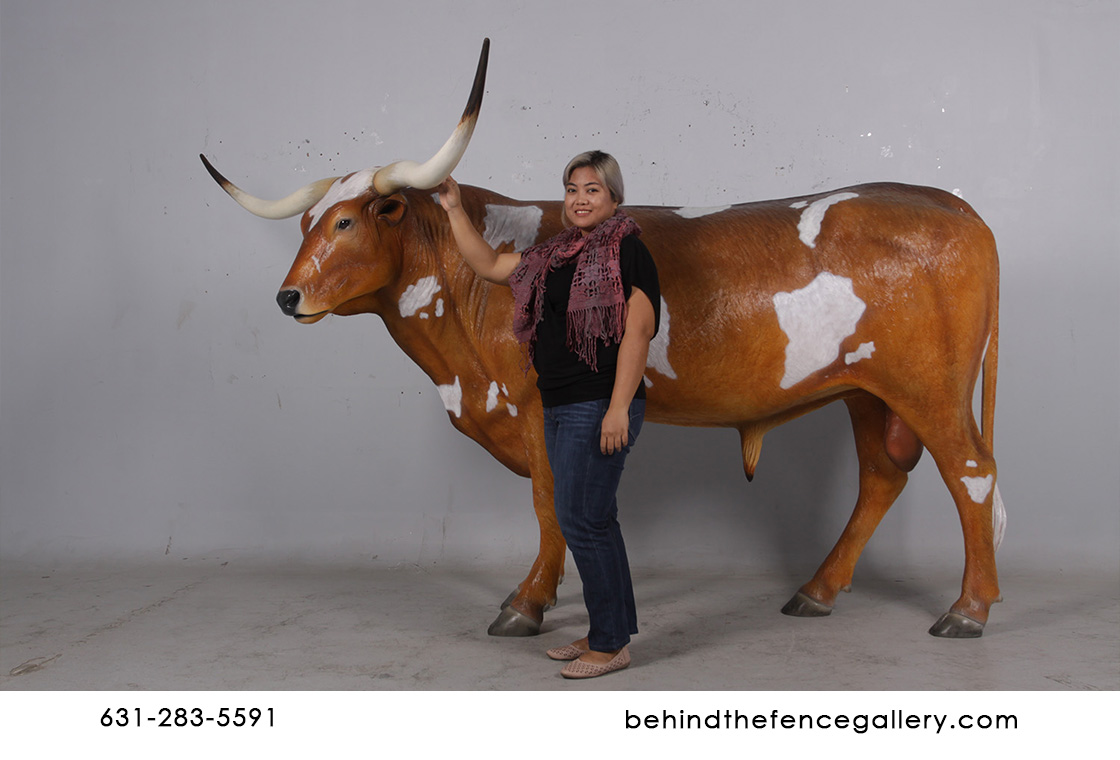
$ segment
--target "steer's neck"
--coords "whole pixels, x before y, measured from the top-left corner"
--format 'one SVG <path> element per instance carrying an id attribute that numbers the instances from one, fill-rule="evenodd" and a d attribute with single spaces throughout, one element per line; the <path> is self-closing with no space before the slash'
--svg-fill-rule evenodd
<path id="1" fill-rule="evenodd" d="M 445 214 L 426 193 L 413 193 L 409 200 L 415 228 L 405 238 L 414 242 L 402 254 L 401 273 L 394 287 L 385 289 L 379 311 L 392 337 L 438 386 L 454 384 L 458 377 L 460 385 L 496 382 L 513 385 L 516 379 L 495 377 L 499 367 L 509 367 L 511 356 L 520 367 L 519 350 L 512 336 L 512 299 L 508 288 L 487 282 L 476 275 L 458 254 Z M 481 233 L 484 228 L 486 194 L 473 188 L 464 188 L 464 209 Z"/>

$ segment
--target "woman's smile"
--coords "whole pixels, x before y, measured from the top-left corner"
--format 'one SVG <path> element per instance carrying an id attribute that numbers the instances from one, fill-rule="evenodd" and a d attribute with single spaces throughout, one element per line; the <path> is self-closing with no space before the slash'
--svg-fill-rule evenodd
<path id="1" fill-rule="evenodd" d="M 572 171 L 565 192 L 565 210 L 568 220 L 584 234 L 588 234 L 601 223 L 612 217 L 616 212 L 618 204 L 612 197 L 610 191 L 602 182 L 594 168 L 583 166 Z"/>

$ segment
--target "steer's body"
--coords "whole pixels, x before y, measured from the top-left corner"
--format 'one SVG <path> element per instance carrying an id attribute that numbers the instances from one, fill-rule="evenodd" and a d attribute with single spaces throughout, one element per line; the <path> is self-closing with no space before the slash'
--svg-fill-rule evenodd
<path id="1" fill-rule="evenodd" d="M 998 311 L 998 265 L 992 234 L 967 204 L 942 190 L 881 183 L 798 199 L 743 204 L 712 212 L 656 207 L 629 207 L 658 266 L 666 315 L 647 370 L 648 420 L 683 425 L 734 427 L 743 435 L 745 468 L 752 475 L 765 430 L 838 398 L 846 399 L 851 412 L 861 463 L 861 494 L 851 526 L 791 612 L 823 614 L 849 582 L 860 550 L 905 483 L 907 474 L 888 457 L 886 432 L 892 411 L 930 448 L 960 509 L 970 564 L 956 612 L 982 624 L 997 597 L 991 494 L 978 504 L 966 487 L 966 478 L 995 476 L 990 444 L 979 435 L 971 413 L 972 392 Z M 564 545 L 555 521 L 535 376 L 522 370 L 524 355 L 512 337 L 512 301 L 509 290 L 478 279 L 455 251 L 445 214 L 429 193 L 409 190 L 386 200 L 372 191 L 340 204 L 312 228 L 281 291 L 299 293 L 300 315 L 378 313 L 394 339 L 439 387 L 452 423 L 513 471 L 532 478 L 542 541 L 538 559 L 493 632 L 523 633 L 535 631 L 563 570 Z M 463 205 L 481 233 L 500 249 L 541 240 L 559 231 L 559 202 L 523 203 L 477 188 L 463 187 Z M 339 217 L 364 219 L 354 248 L 335 234 L 332 224 Z"/>

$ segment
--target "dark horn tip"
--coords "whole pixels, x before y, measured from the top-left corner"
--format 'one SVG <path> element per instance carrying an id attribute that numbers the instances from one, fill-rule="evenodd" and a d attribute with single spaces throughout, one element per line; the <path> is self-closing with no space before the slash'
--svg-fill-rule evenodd
<path id="1" fill-rule="evenodd" d="M 228 180 L 215 168 L 203 154 L 198 154 L 212 178 L 220 185 L 224 186 L 228 184 Z"/>
<path id="2" fill-rule="evenodd" d="M 487 70 L 490 44 L 490 38 L 485 38 L 483 44 L 471 93 L 460 121 L 477 115 L 480 110 L 483 97 Z"/>

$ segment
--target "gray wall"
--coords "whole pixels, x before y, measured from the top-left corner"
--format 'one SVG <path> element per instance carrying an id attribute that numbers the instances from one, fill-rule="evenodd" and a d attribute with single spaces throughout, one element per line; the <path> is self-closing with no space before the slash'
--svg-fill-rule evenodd
<path id="1" fill-rule="evenodd" d="M 461 113 L 482 37 L 493 38 L 490 73 L 481 122 L 456 177 L 522 199 L 557 198 L 562 164 L 575 152 L 599 146 L 620 157 L 631 202 L 699 206 L 795 195 L 871 180 L 895 180 L 959 190 L 995 230 L 1002 261 L 1001 363 L 996 438 L 1001 490 L 1010 514 L 1004 562 L 1035 557 L 1057 569 L 1086 560 L 1118 565 L 1120 485 L 1117 136 L 1120 5 L 1093 1 L 527 3 L 523 2 L 108 2 L 4 1 L 0 10 L 0 198 L 0 551 L 4 557 L 55 562 L 93 557 L 224 558 L 260 555 L 402 564 L 455 561 L 526 564 L 537 548 L 528 486 L 451 427 L 435 388 L 393 343 L 376 317 L 333 318 L 308 328 L 283 317 L 272 300 L 299 244 L 297 221 L 269 222 L 248 215 L 218 190 L 197 160 L 200 151 L 251 192 L 275 198 L 310 180 L 433 152 Z M 770 434 L 755 483 L 744 482 L 734 432 L 649 426 L 633 456 L 623 494 L 624 523 L 635 563 L 812 572 L 846 521 L 857 490 L 854 453 L 843 405 L 835 405 Z M 865 565 L 899 573 L 932 564 L 959 567 L 963 554 L 956 512 L 928 455 L 869 549 Z"/>

